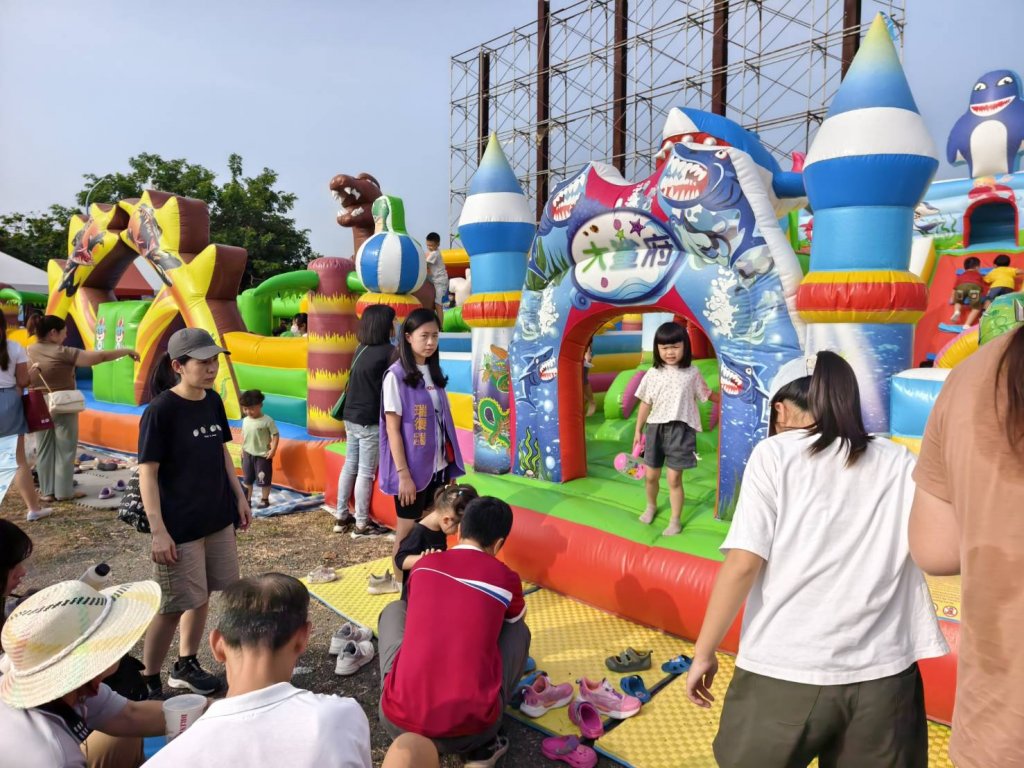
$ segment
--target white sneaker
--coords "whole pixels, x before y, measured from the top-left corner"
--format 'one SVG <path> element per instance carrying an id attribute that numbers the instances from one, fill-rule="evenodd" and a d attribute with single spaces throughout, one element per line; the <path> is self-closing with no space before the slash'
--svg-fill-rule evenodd
<path id="1" fill-rule="evenodd" d="M 368 593 L 375 595 L 401 592 L 401 585 L 392 575 L 389 568 L 382 577 L 371 574 L 368 579 Z"/>
<path id="2" fill-rule="evenodd" d="M 333 634 L 330 644 L 329 654 L 337 656 L 342 652 L 346 643 L 372 640 L 373 634 L 370 629 L 347 621 L 342 627 Z"/>
<path id="3" fill-rule="evenodd" d="M 346 676 L 351 675 L 373 660 L 375 652 L 372 642 L 368 640 L 350 641 L 345 644 L 338 656 L 335 671 L 337 675 Z"/>
<path id="4" fill-rule="evenodd" d="M 53 509 L 48 507 L 44 507 L 34 511 L 29 511 L 27 514 L 27 519 L 30 523 L 47 517 L 53 514 Z"/>

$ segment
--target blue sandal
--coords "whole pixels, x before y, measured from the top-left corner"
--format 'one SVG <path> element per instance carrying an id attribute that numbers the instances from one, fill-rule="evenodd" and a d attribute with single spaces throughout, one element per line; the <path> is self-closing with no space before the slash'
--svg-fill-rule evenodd
<path id="1" fill-rule="evenodd" d="M 628 695 L 634 696 L 644 704 L 648 703 L 651 699 L 651 694 L 645 685 L 640 675 L 630 675 L 621 679 L 620 684 L 622 691 Z"/>
<path id="2" fill-rule="evenodd" d="M 686 673 L 689 669 L 693 660 L 685 655 L 679 655 L 662 664 L 661 668 L 664 672 L 675 675 L 680 675 Z"/>

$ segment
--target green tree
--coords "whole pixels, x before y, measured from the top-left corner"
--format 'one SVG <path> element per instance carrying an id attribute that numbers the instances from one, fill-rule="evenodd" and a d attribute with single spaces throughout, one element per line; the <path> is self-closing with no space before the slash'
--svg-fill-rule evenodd
<path id="1" fill-rule="evenodd" d="M 45 270 L 50 259 L 55 258 L 65 258 L 67 254 L 67 239 L 68 223 L 75 210 L 64 206 L 53 204 L 45 212 L 13 213 L 0 216 L 0 250 L 28 263 Z"/>
<path id="2" fill-rule="evenodd" d="M 266 167 L 255 177 L 243 177 L 243 160 L 238 154 L 231 154 L 228 163 L 231 179 L 218 189 L 216 205 L 211 206 L 211 236 L 215 241 L 245 248 L 249 255 L 246 270 L 246 276 L 250 285 L 274 274 L 304 268 L 309 261 L 316 256 L 309 245 L 308 230 L 297 230 L 293 219 L 287 215 L 294 207 L 296 195 L 275 189 L 278 177 L 276 172 Z"/>
<path id="3" fill-rule="evenodd" d="M 298 228 L 290 214 L 297 199 L 296 195 L 277 189 L 278 173 L 266 167 L 255 177 L 244 177 L 242 156 L 231 154 L 228 161 L 230 180 L 219 186 L 214 171 L 180 158 L 167 160 L 156 154 L 143 153 L 128 159 L 129 171 L 104 174 L 85 173 L 83 189 L 75 196 L 79 209 L 54 204 L 45 212 L 15 213 L 0 216 L 0 250 L 44 269 L 49 258 L 66 258 L 68 222 L 72 216 L 84 209 L 86 202 L 109 202 L 140 197 L 145 189 L 154 189 L 203 200 L 209 204 L 211 221 L 211 242 L 244 247 L 249 254 L 242 289 L 249 287 L 272 275 L 301 268 L 318 255 L 310 248 L 308 230 Z"/>

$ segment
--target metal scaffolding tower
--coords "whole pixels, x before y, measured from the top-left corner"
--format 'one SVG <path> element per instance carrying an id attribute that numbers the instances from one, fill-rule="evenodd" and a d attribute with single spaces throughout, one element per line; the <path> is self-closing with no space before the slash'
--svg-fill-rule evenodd
<path id="1" fill-rule="evenodd" d="M 652 156 L 660 149 L 662 124 L 670 106 L 689 106 L 721 113 L 759 134 L 763 142 L 783 162 L 795 151 L 805 151 L 875 11 L 883 11 L 900 41 L 905 20 L 905 0 L 579 0 L 552 12 L 550 0 L 538 0 L 537 20 L 451 57 L 451 98 L 449 235 L 455 235 L 463 201 L 490 132 L 496 132 L 513 168 L 534 205 L 538 218 L 552 186 L 593 159 L 613 163 L 627 179 L 641 179 L 653 170 Z"/>

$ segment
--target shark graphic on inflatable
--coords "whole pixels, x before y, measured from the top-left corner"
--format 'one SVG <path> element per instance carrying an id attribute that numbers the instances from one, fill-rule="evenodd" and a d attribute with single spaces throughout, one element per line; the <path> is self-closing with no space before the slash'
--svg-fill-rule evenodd
<path id="1" fill-rule="evenodd" d="M 1018 170 L 1018 156 L 1024 149 L 1024 100 L 1021 93 L 1021 81 L 1016 72 L 1004 69 L 989 72 L 981 76 L 973 87 L 967 111 L 958 119 L 949 135 L 947 143 L 947 159 L 950 164 L 967 163 L 970 178 L 975 178 L 1013 173 Z"/>

